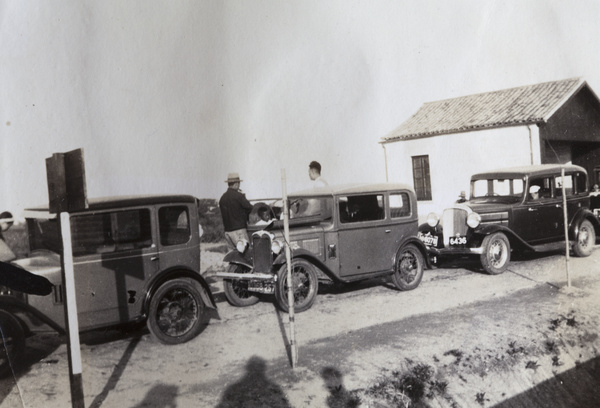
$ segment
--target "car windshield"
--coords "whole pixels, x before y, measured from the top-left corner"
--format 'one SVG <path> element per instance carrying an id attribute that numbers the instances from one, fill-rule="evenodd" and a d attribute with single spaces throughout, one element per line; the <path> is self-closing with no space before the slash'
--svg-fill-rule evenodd
<path id="1" fill-rule="evenodd" d="M 328 197 L 315 197 L 311 198 L 294 198 L 290 200 L 290 219 L 307 218 L 317 217 L 323 219 L 331 218 L 332 199 Z"/>
<path id="2" fill-rule="evenodd" d="M 525 181 L 521 178 L 509 179 L 492 178 L 488 179 L 471 180 L 471 201 L 481 202 L 490 201 L 517 202 L 521 200 L 523 196 Z"/>

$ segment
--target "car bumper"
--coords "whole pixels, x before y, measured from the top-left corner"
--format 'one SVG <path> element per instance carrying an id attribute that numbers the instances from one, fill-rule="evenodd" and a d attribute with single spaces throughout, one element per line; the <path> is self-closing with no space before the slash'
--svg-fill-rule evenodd
<path id="1" fill-rule="evenodd" d="M 461 255 L 473 255 L 471 254 L 479 255 L 483 253 L 483 248 L 480 247 L 476 248 L 443 248 L 427 247 L 427 251 L 432 255 L 438 256 Z"/>

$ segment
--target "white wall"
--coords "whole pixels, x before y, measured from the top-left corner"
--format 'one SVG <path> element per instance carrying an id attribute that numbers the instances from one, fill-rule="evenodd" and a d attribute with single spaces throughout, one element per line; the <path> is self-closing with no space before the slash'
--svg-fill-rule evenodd
<path id="1" fill-rule="evenodd" d="M 389 182 L 403 182 L 413 185 L 412 156 L 429 155 L 429 160 L 431 177 L 432 201 L 419 201 L 419 217 L 422 221 L 430 211 L 439 212 L 456 201 L 461 191 L 469 192 L 469 181 L 472 174 L 498 168 L 541 163 L 540 152 L 539 129 L 535 126 L 524 126 L 492 129 L 396 142 L 385 145 L 387 160 Z"/>

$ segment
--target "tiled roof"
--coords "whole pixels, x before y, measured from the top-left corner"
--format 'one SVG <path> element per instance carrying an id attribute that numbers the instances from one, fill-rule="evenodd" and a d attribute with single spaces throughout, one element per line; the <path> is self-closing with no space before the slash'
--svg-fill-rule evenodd
<path id="1" fill-rule="evenodd" d="M 546 121 L 550 116 L 578 90 L 587 83 L 580 77 L 562 80 L 472 95 L 426 103 L 414 115 L 393 131 L 381 139 L 381 143 L 426 137 L 431 136 L 497 127 L 532 124 Z"/>

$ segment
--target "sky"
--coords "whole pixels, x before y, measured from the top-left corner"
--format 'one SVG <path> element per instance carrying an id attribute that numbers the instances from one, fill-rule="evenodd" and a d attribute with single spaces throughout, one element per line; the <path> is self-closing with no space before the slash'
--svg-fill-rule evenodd
<path id="1" fill-rule="evenodd" d="M 133 1 L 111 0 L 92 2 L 65 0 L 56 2 L 0 0 L 0 211 L 9 210 L 18 215 L 23 208 L 48 202 L 45 160 L 53 154 L 83 148 L 88 197 L 139 194 L 184 193 L 203 198 L 217 198 L 225 191 L 228 172 L 239 172 L 243 189 L 249 199 L 282 196 L 283 174 L 288 192 L 309 187 L 308 163 L 315 159 L 323 165 L 323 177 L 331 184 L 386 181 L 384 154 L 379 140 L 400 125 L 426 102 L 580 76 L 600 95 L 600 2 L 595 0 L 565 1 L 546 0 L 314 1 Z M 394 181 L 412 183 L 411 173 Z"/>

